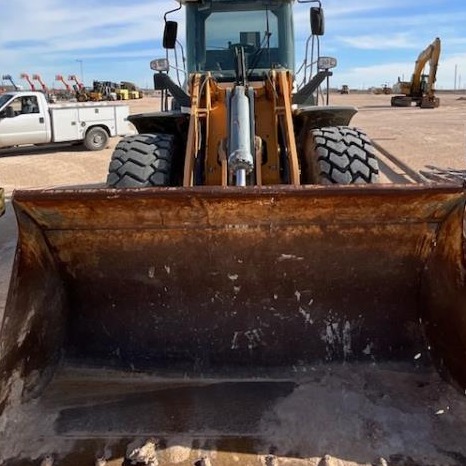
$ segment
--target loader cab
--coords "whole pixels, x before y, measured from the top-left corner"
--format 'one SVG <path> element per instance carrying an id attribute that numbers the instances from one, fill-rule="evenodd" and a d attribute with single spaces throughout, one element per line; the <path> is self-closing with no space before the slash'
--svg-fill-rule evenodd
<path id="1" fill-rule="evenodd" d="M 292 1 L 272 0 L 250 1 L 212 0 L 207 2 L 186 3 L 186 23 L 187 67 L 188 74 L 198 72 L 211 72 L 218 81 L 231 81 L 235 79 L 235 60 L 234 49 L 239 46 L 243 47 L 250 79 L 261 79 L 268 70 L 275 68 L 283 68 L 294 71 L 294 36 L 292 16 Z"/>

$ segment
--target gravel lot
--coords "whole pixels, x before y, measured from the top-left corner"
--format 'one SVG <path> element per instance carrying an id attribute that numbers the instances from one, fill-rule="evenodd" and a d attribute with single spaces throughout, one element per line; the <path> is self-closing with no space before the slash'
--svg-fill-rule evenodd
<path id="1" fill-rule="evenodd" d="M 434 164 L 444 167 L 460 168 L 465 166 L 466 114 L 466 100 L 458 100 L 459 96 L 451 94 L 441 95 L 441 106 L 434 110 L 415 108 L 390 108 L 390 96 L 381 95 L 359 94 L 340 95 L 336 94 L 331 96 L 331 105 L 353 105 L 358 107 L 360 111 L 353 119 L 353 124 L 366 131 L 370 137 L 414 168 L 421 169 L 427 164 Z M 15 189 L 21 188 L 100 183 L 105 181 L 110 157 L 117 140 L 113 139 L 107 149 L 99 152 L 88 152 L 79 146 L 54 146 L 46 148 L 20 148 L 6 153 L 0 149 L 0 185 L 5 188 L 7 196 Z M 130 113 L 156 111 L 159 103 L 157 98 L 146 98 L 140 101 L 131 101 Z"/>

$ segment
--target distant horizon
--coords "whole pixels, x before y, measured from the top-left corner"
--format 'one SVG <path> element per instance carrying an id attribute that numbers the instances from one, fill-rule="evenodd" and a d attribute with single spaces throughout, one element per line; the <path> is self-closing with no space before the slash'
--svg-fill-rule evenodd
<path id="1" fill-rule="evenodd" d="M 152 75 L 149 65 L 151 59 L 166 56 L 162 48 L 163 14 L 178 4 L 173 0 L 150 1 L 137 0 L 129 7 L 121 0 L 109 0 L 104 6 L 96 0 L 76 0 L 71 8 L 65 0 L 38 0 L 34 3 L 19 0 L 2 5 L 2 27 L 0 31 L 0 78 L 9 73 L 17 83 L 27 89 L 27 83 L 19 78 L 21 73 L 40 74 L 48 87 L 60 87 L 55 81 L 55 74 L 78 75 L 89 88 L 93 80 L 110 81 L 131 81 L 144 88 L 151 87 Z M 436 84 L 437 89 L 466 89 L 466 10 L 461 0 L 450 0 L 446 6 L 432 0 L 388 0 L 349 2 L 334 0 L 322 0 L 326 21 L 326 34 L 321 40 L 321 54 L 337 57 L 338 65 L 331 80 L 331 87 L 338 88 L 345 84 L 357 89 L 382 86 L 386 84 L 392 87 L 400 77 L 411 78 L 417 56 L 438 36 L 443 42 Z M 309 33 L 309 4 L 294 4 L 298 69 L 302 61 L 305 43 Z M 180 41 L 184 40 L 184 19 L 182 11 L 170 15 L 170 19 L 179 21 Z"/>

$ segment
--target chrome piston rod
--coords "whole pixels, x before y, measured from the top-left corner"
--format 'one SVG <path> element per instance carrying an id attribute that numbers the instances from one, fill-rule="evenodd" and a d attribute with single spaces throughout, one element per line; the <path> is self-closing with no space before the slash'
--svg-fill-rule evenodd
<path id="1" fill-rule="evenodd" d="M 245 86 L 236 86 L 231 96 L 230 105 L 229 132 L 229 150 L 228 165 L 230 173 L 235 175 L 237 186 L 246 186 L 247 180 L 247 175 L 251 173 L 254 169 L 254 159 L 251 150 L 251 119 L 250 104 Z"/>

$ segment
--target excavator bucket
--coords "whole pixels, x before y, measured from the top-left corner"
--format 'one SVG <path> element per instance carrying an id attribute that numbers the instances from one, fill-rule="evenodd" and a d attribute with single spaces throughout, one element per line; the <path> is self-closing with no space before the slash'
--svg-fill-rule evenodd
<path id="1" fill-rule="evenodd" d="M 16 191 L 12 199 L 19 226 L 19 240 L 1 334 L 0 359 L 1 460 L 6 464 L 75 464 L 93 464 L 97 457 L 105 464 L 222 464 L 273 465 L 279 455 L 301 461 L 330 452 L 349 456 L 361 430 L 382 406 L 399 399 L 397 412 L 428 417 L 421 400 L 430 399 L 426 388 L 439 373 L 452 383 L 446 392 L 451 404 L 456 392 L 452 387 L 466 388 L 466 314 L 463 222 L 466 196 L 463 187 L 453 185 L 229 187 Z M 442 427 L 435 427 L 451 452 L 464 453 L 464 429 L 451 419 Z M 336 404 L 348 414 L 348 429 L 341 434 L 342 410 L 328 426 L 326 417 Z M 419 446 L 424 458 L 439 458 L 439 450 L 430 455 L 429 439 L 421 437 Z M 371 443 L 354 461 L 375 455 L 381 444 Z M 335 433 L 334 443 L 321 439 L 326 428 Z M 378 390 L 365 393 L 376 378 Z M 399 445 L 392 438 L 387 445 Z M 452 464 L 441 457 L 440 464 Z"/>

